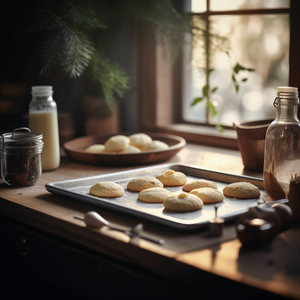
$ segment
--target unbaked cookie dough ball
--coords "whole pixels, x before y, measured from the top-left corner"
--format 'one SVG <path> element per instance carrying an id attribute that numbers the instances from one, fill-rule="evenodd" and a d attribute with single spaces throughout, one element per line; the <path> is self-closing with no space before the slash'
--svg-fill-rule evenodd
<path id="1" fill-rule="evenodd" d="M 154 203 L 163 203 L 165 199 L 171 195 L 172 195 L 172 193 L 166 189 L 165 189 L 161 187 L 153 187 L 155 188 L 150 188 L 142 190 L 139 194 L 138 197 L 138 199 L 145 202 Z"/>
<path id="2" fill-rule="evenodd" d="M 164 206 L 166 209 L 178 212 L 185 212 L 197 210 L 201 209 L 203 207 L 203 203 L 201 199 L 200 199 L 195 195 L 182 192 L 178 195 L 172 195 L 168 197 L 164 200 Z"/>
<path id="3" fill-rule="evenodd" d="M 223 194 L 228 197 L 244 199 L 248 199 L 259 198 L 260 196 L 260 192 L 259 188 L 252 184 L 248 182 L 237 182 L 227 185 L 223 190 Z"/>
<path id="4" fill-rule="evenodd" d="M 164 187 L 164 186 L 159 180 L 154 177 L 148 176 L 150 177 L 145 176 L 147 177 L 142 177 L 134 178 L 127 184 L 127 188 L 130 190 L 134 191 L 139 192 L 145 189 L 156 187 Z"/>
<path id="5" fill-rule="evenodd" d="M 203 202 L 205 204 L 209 204 L 221 202 L 224 200 L 224 195 L 219 191 L 213 188 L 199 188 L 191 191 L 190 194 L 193 194 L 200 198 Z"/>
<path id="6" fill-rule="evenodd" d="M 144 152 L 151 151 L 160 151 L 168 149 L 170 147 L 167 144 L 161 141 L 155 140 L 154 139 L 151 143 L 147 144 L 146 145 L 142 147 L 142 151 Z"/>
<path id="7" fill-rule="evenodd" d="M 110 137 L 105 143 L 105 152 L 120 152 L 127 148 L 129 145 L 130 141 L 128 137 L 123 135 L 117 135 Z"/>
<path id="8" fill-rule="evenodd" d="M 207 180 L 203 179 L 200 179 L 196 180 L 188 182 L 183 186 L 182 190 L 186 192 L 189 192 L 195 189 L 201 188 L 208 187 L 216 189 L 218 188 L 216 184 L 214 182 Z"/>
<path id="9" fill-rule="evenodd" d="M 86 148 L 85 151 L 85 152 L 92 153 L 103 153 L 105 149 L 105 146 L 101 144 L 96 144 L 92 145 Z"/>
<path id="10" fill-rule="evenodd" d="M 173 170 L 167 170 L 167 171 L 163 173 L 156 176 L 157 179 L 161 181 L 164 185 L 165 186 L 180 186 L 184 185 L 187 181 L 186 175 L 184 173 L 175 171 Z"/>
<path id="11" fill-rule="evenodd" d="M 114 182 L 108 181 L 101 181 L 103 182 L 98 182 L 92 186 L 91 185 L 90 192 L 91 194 L 95 196 L 102 197 L 120 197 L 124 195 L 124 190 L 122 186 Z"/>
<path id="12" fill-rule="evenodd" d="M 137 133 L 129 136 L 130 141 L 130 145 L 132 145 L 136 147 L 141 149 L 142 148 L 147 144 L 151 143 L 152 142 L 152 138 L 148 135 L 144 133 Z"/>

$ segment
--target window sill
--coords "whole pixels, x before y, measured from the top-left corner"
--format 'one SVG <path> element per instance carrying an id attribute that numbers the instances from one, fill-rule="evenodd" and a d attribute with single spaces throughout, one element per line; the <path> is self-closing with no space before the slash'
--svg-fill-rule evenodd
<path id="1" fill-rule="evenodd" d="M 149 126 L 143 128 L 144 131 L 152 131 L 172 134 L 181 136 L 188 142 L 197 144 L 206 145 L 224 148 L 238 150 L 237 138 L 237 134 L 235 130 L 226 129 L 222 132 L 220 132 L 216 129 L 214 127 L 210 127 L 198 125 L 185 124 L 181 123 L 176 123 L 178 124 L 173 124 L 161 126 Z"/>

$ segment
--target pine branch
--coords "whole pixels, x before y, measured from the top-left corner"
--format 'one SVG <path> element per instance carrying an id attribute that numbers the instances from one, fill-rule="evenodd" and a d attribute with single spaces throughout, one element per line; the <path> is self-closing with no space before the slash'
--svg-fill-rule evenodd
<path id="1" fill-rule="evenodd" d="M 156 35 L 155 35 L 160 41 L 164 47 L 165 50 L 167 47 L 172 56 L 173 60 L 177 57 L 179 51 L 183 45 L 184 33 L 192 31 L 191 19 L 190 15 L 180 14 L 175 8 L 170 5 L 169 1 L 163 0 L 160 1 L 143 1 L 141 5 L 132 6 L 131 10 L 133 12 L 137 19 L 142 21 L 148 24 Z"/>
<path id="2" fill-rule="evenodd" d="M 41 49 L 43 60 L 43 66 L 40 74 L 50 74 L 54 68 L 59 67 L 67 74 L 71 77 L 77 77 L 81 76 L 88 66 L 90 62 L 94 49 L 93 45 L 86 31 L 92 28 L 104 28 L 103 22 L 95 17 L 96 12 L 87 4 L 85 6 L 83 1 L 76 2 L 76 6 L 72 1 L 51 1 L 48 0 L 39 2 L 36 13 L 39 16 L 32 30 L 38 30 L 43 32 L 45 37 Z"/>
<path id="3" fill-rule="evenodd" d="M 60 33 L 64 36 L 65 40 L 64 47 L 61 58 L 60 65 L 63 71 L 70 75 L 70 77 L 80 77 L 89 65 L 94 49 L 92 43 L 86 34 L 79 29 L 66 22 L 61 21 L 60 28 Z"/>
<path id="4" fill-rule="evenodd" d="M 53 69 L 60 67 L 63 72 L 71 77 L 78 77 L 85 74 L 97 82 L 98 89 L 98 96 L 102 95 L 108 106 L 112 105 L 116 97 L 122 97 L 129 88 L 129 79 L 118 65 L 108 60 L 103 54 L 104 45 L 117 27 L 120 27 L 124 20 L 133 20 L 145 22 L 150 25 L 156 36 L 164 44 L 164 49 L 170 51 L 174 60 L 183 44 L 183 33 L 191 30 L 191 18 L 175 10 L 168 0 L 115 0 L 111 1 L 103 0 L 36 0 L 35 6 L 36 12 L 36 19 L 30 30 L 42 33 L 44 38 L 41 49 L 43 64 L 41 74 L 50 74 Z"/>
<path id="5" fill-rule="evenodd" d="M 90 70 L 90 78 L 97 82 L 101 87 L 104 100 L 109 109 L 115 102 L 115 96 L 121 98 L 128 91 L 130 87 L 129 82 L 129 77 L 126 76 L 124 71 L 120 67 L 117 63 L 111 61 L 100 52 L 96 50 L 92 58 L 89 70 Z"/>
<path id="6" fill-rule="evenodd" d="M 64 42 L 65 44 L 64 38 L 62 34 L 54 33 L 53 33 L 46 36 L 44 42 L 41 47 L 41 51 L 43 59 L 43 66 L 40 72 L 40 75 L 50 75 L 52 70 L 54 70 L 59 64 L 61 60 L 61 55 L 64 51 Z"/>

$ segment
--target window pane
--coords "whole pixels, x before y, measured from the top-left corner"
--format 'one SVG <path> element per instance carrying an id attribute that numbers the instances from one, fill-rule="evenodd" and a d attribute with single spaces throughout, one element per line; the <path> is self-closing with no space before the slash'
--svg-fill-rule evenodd
<path id="1" fill-rule="evenodd" d="M 257 15 L 235 16 L 211 16 L 210 23 L 211 32 L 217 33 L 228 38 L 230 45 L 230 57 L 223 52 L 218 50 L 218 46 L 226 50 L 228 45 L 222 44 L 220 40 L 212 40 L 210 54 L 211 66 L 215 70 L 210 73 L 209 82 L 211 88 L 218 87 L 217 91 L 210 96 L 210 101 L 214 104 L 217 111 L 216 117 L 208 119 L 210 123 L 218 123 L 232 126 L 233 122 L 249 121 L 267 118 L 273 118 L 276 112 L 272 105 L 277 91 L 277 86 L 288 85 L 289 65 L 289 15 Z M 204 102 L 191 107 L 192 100 L 202 95 L 202 89 L 206 82 L 205 73 L 201 68 L 205 62 L 204 55 L 200 48 L 198 55 L 193 56 L 192 66 L 186 66 L 188 57 L 186 55 L 183 118 L 188 121 L 204 122 L 206 114 L 206 106 Z M 245 82 L 241 82 L 238 93 L 236 93 L 234 85 L 231 79 L 233 67 L 237 62 L 248 68 L 254 68 L 255 72 L 240 71 L 236 76 L 239 81 L 245 78 L 249 79 Z"/>
<path id="2" fill-rule="evenodd" d="M 260 0 L 210 0 L 210 10 L 215 11 L 237 10 L 238 9 L 253 9 L 268 8 L 272 8 L 289 7 L 290 5 L 290 0 L 270 0 L 266 1 Z M 195 2 L 199 2 L 196 0 L 192 1 Z"/>
<path id="3" fill-rule="evenodd" d="M 191 52 L 192 38 L 190 35 L 186 35 L 183 53 L 183 100 L 183 111 L 182 115 L 184 120 L 192 122 L 197 122 L 206 123 L 206 101 L 203 101 L 192 107 L 191 106 L 192 100 L 201 95 L 201 91 L 205 83 L 205 77 L 201 71 L 200 71 L 195 62 L 191 61 Z M 199 51 L 200 57 L 203 52 Z"/>
<path id="4" fill-rule="evenodd" d="M 207 10 L 206 1 L 207 0 L 192 0 L 191 3 L 191 11 L 195 13 L 199 13 L 204 12 Z"/>

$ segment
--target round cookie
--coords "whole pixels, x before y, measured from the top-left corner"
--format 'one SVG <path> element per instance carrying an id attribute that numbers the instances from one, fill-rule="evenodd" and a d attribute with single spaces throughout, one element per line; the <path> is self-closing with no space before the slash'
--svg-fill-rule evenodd
<path id="1" fill-rule="evenodd" d="M 205 188 L 201 188 L 195 189 L 190 192 L 190 194 L 193 194 L 197 196 L 202 200 L 204 204 L 209 204 L 221 202 L 224 200 L 224 196 L 221 192 L 214 188 L 211 188 L 207 187 Z"/>
<path id="2" fill-rule="evenodd" d="M 159 180 L 154 177 L 139 177 L 131 180 L 127 185 L 127 189 L 134 191 L 139 192 L 145 189 L 156 187 L 164 187 L 164 186 Z"/>
<path id="3" fill-rule="evenodd" d="M 201 199 L 200 199 L 195 195 L 182 192 L 178 195 L 172 195 L 168 197 L 164 200 L 164 207 L 169 210 L 180 212 L 185 212 L 197 210 L 202 208 L 203 207 L 203 203 Z"/>
<path id="4" fill-rule="evenodd" d="M 165 199 L 171 195 L 172 195 L 172 193 L 166 189 L 159 187 L 153 187 L 155 188 L 150 188 L 142 190 L 139 194 L 138 197 L 138 199 L 145 202 L 154 203 L 163 203 Z"/>
<path id="5" fill-rule="evenodd" d="M 247 199 L 259 198 L 260 196 L 260 192 L 259 188 L 252 184 L 248 182 L 237 182 L 227 185 L 223 190 L 223 194 L 226 196 L 234 198 Z"/>
<path id="6" fill-rule="evenodd" d="M 132 145 L 138 148 L 141 148 L 147 144 L 151 143 L 152 142 L 152 138 L 148 135 L 143 133 L 137 133 L 129 136 L 130 141 L 130 145 Z"/>
<path id="7" fill-rule="evenodd" d="M 217 185 L 213 182 L 208 180 L 203 179 L 199 179 L 197 180 L 193 180 L 195 181 L 188 182 L 183 186 L 182 190 L 186 192 L 190 192 L 191 190 L 201 188 L 208 187 L 212 188 L 217 189 Z"/>
<path id="8" fill-rule="evenodd" d="M 109 181 L 101 181 L 103 182 L 98 182 L 92 186 L 91 185 L 90 192 L 91 194 L 95 196 L 102 197 L 119 197 L 124 195 L 124 190 L 122 186 L 116 183 Z"/>
<path id="9" fill-rule="evenodd" d="M 184 185 L 187 181 L 187 179 L 184 173 L 180 172 L 176 172 L 173 170 L 167 170 L 167 171 L 163 173 L 156 176 L 157 179 L 161 181 L 164 185 L 165 186 L 180 186 Z"/>
<path id="10" fill-rule="evenodd" d="M 105 146 L 101 144 L 96 144 L 92 145 L 86 148 L 85 151 L 85 152 L 92 153 L 103 153 L 105 149 Z"/>
<path id="11" fill-rule="evenodd" d="M 140 153 L 141 151 L 140 149 L 134 146 L 130 145 L 122 151 L 119 153 Z"/>
<path id="12" fill-rule="evenodd" d="M 110 137 L 105 143 L 105 152 L 120 152 L 122 151 L 129 146 L 130 141 L 128 137 L 123 135 L 117 135 Z"/>
<path id="13" fill-rule="evenodd" d="M 146 145 L 142 147 L 142 151 L 144 152 L 149 151 L 159 151 L 168 149 L 170 147 L 167 144 L 161 141 L 155 140 L 154 139 L 151 143 L 147 144 Z"/>

